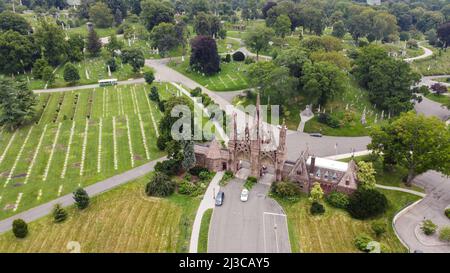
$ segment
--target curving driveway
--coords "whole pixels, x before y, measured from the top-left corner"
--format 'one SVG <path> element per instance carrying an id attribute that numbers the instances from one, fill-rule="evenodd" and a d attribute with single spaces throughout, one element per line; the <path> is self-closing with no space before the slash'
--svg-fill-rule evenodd
<path id="1" fill-rule="evenodd" d="M 427 58 L 433 55 L 433 51 L 421 45 L 418 46 L 424 50 L 424 54 L 415 57 L 409 58 L 404 59 L 404 61 L 408 62 L 412 62 L 418 60 Z"/>

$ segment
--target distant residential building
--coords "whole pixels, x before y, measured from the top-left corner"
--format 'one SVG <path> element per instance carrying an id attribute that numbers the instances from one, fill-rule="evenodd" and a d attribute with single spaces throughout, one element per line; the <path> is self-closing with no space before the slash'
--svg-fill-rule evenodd
<path id="1" fill-rule="evenodd" d="M 73 6 L 79 6 L 81 4 L 81 0 L 67 0 L 68 5 Z"/>
<path id="2" fill-rule="evenodd" d="M 381 5 L 381 0 L 367 0 L 367 4 L 372 6 L 375 5 Z"/>

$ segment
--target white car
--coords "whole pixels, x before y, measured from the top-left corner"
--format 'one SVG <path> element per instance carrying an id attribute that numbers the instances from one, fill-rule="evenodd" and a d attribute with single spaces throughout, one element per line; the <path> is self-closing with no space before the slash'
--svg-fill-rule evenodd
<path id="1" fill-rule="evenodd" d="M 240 199 L 242 202 L 246 202 L 248 200 L 249 192 L 248 190 L 244 188 L 241 193 Z"/>

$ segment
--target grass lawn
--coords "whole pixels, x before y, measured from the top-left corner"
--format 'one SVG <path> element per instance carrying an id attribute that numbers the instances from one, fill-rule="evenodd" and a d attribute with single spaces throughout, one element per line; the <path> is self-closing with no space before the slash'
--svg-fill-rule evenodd
<path id="1" fill-rule="evenodd" d="M 384 220 L 388 231 L 379 238 L 376 238 L 371 229 L 371 222 L 376 219 L 362 221 L 351 218 L 347 212 L 343 210 L 333 208 L 324 203 L 326 210 L 325 215 L 313 216 L 309 213 L 310 203 L 307 197 L 303 196 L 297 201 L 277 200 L 283 207 L 287 215 L 290 240 L 293 252 L 332 252 L 336 253 L 341 252 L 360 252 L 353 244 L 354 237 L 362 233 L 366 233 L 376 240 L 387 246 L 390 252 L 407 252 L 407 250 L 397 238 L 391 224 L 394 215 L 404 207 L 419 199 L 418 197 L 406 193 L 382 190 L 388 199 L 389 205 L 387 212 L 375 220 Z"/>
<path id="2" fill-rule="evenodd" d="M 431 49 L 434 53 L 433 56 L 429 57 L 425 59 L 418 60 L 411 63 L 411 67 L 417 72 L 425 76 L 438 75 L 450 74 L 450 50 L 440 50 L 431 46 L 425 44 L 424 46 Z"/>
<path id="3" fill-rule="evenodd" d="M 213 209 L 209 209 L 204 212 L 201 222 L 201 223 L 198 246 L 198 253 L 207 253 L 208 239 L 209 228 L 212 215 Z"/>
<path id="4" fill-rule="evenodd" d="M 247 65 L 242 62 L 233 62 L 227 63 L 221 62 L 220 66 L 222 71 L 214 75 L 210 76 L 205 76 L 199 73 L 191 71 L 189 67 L 189 62 L 188 58 L 185 62 L 177 61 L 173 61 L 169 63 L 169 66 L 179 72 L 192 79 L 207 88 L 213 91 L 227 91 L 240 90 L 248 88 L 249 86 L 248 80 L 246 74 Z"/>
<path id="5" fill-rule="evenodd" d="M 450 108 L 450 96 L 446 95 L 438 95 L 433 93 L 429 93 L 431 94 L 426 95 L 427 98 L 434 101 L 446 106 L 448 108 Z"/>
<path id="6" fill-rule="evenodd" d="M 357 86 L 357 82 L 350 81 L 347 85 L 347 87 L 342 96 L 339 97 L 328 103 L 325 108 L 325 112 L 332 116 L 340 122 L 340 127 L 336 128 L 329 127 L 325 124 L 318 122 L 317 115 L 312 119 L 308 121 L 305 125 L 304 131 L 308 133 L 314 133 L 318 132 L 325 135 L 336 136 L 363 136 L 367 135 L 370 129 L 375 123 L 375 116 L 377 116 L 377 125 L 384 121 L 380 121 L 381 112 L 373 108 L 370 102 L 369 103 L 367 92 Z M 361 119 L 364 109 L 366 109 L 366 125 L 361 124 Z M 384 113 L 384 118 L 386 119 L 388 113 Z M 323 107 L 321 107 L 321 111 L 324 111 Z M 347 104 L 348 106 L 348 110 L 346 110 Z"/>
<path id="7" fill-rule="evenodd" d="M 130 85 L 65 92 L 40 94 L 35 122 L 13 132 L 4 130 L 0 132 L 0 220 L 68 193 L 80 186 L 86 186 L 131 169 L 163 155 L 156 145 L 157 132 L 155 128 L 161 116 L 157 105 L 146 98 L 150 87 L 143 85 Z M 162 98 L 175 94 L 173 85 L 156 83 Z"/>
<path id="8" fill-rule="evenodd" d="M 92 198 L 90 206 L 85 210 L 81 211 L 73 207 L 67 209 L 69 217 L 64 223 L 54 223 L 51 215 L 45 217 L 29 224 L 29 235 L 24 239 L 16 239 L 10 230 L 0 236 L 0 252 L 19 252 L 23 253 L 38 252 L 70 252 L 69 242 L 79 242 L 82 253 L 91 252 L 187 252 L 188 248 L 192 224 L 200 199 L 176 194 L 164 199 L 159 198 L 147 197 L 144 192 L 144 185 L 148 180 L 149 174 L 137 180 Z"/>

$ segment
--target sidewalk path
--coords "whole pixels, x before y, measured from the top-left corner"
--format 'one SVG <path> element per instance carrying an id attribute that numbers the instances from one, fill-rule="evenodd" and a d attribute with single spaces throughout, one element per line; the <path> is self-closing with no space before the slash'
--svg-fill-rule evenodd
<path id="1" fill-rule="evenodd" d="M 89 89 L 96 88 L 100 88 L 98 84 L 97 83 L 95 84 L 84 85 L 78 86 L 72 86 L 56 88 L 44 89 L 38 89 L 32 91 L 35 93 L 41 93 L 62 92 L 67 92 L 76 90 Z M 118 85 L 125 85 L 143 83 L 146 81 L 142 78 L 137 78 L 139 79 L 131 79 L 122 81 L 118 81 Z"/>
<path id="2" fill-rule="evenodd" d="M 198 247 L 198 242 L 201 225 L 202 218 L 205 211 L 215 206 L 215 202 L 214 195 L 217 194 L 220 189 L 219 183 L 223 176 L 225 172 L 217 172 L 216 174 L 210 183 L 205 193 L 197 211 L 192 230 L 190 241 L 189 252 L 192 253 L 197 253 Z"/>
<path id="3" fill-rule="evenodd" d="M 157 162 L 165 160 L 167 157 L 162 157 L 130 170 L 89 186 L 85 188 L 90 197 L 97 195 L 109 190 L 138 178 L 152 171 Z M 29 223 L 42 217 L 43 217 L 52 212 L 55 205 L 59 203 L 64 207 L 74 204 L 73 195 L 71 193 L 46 203 L 30 209 L 6 219 L 0 221 L 0 233 L 6 232 L 12 228 L 12 222 L 16 219 L 20 218 Z"/>
<path id="4" fill-rule="evenodd" d="M 404 59 L 405 62 L 414 62 L 412 61 L 423 59 L 429 57 L 433 55 L 433 51 L 423 46 L 420 45 L 418 46 L 424 50 L 424 54 L 415 57 L 409 58 Z"/>

